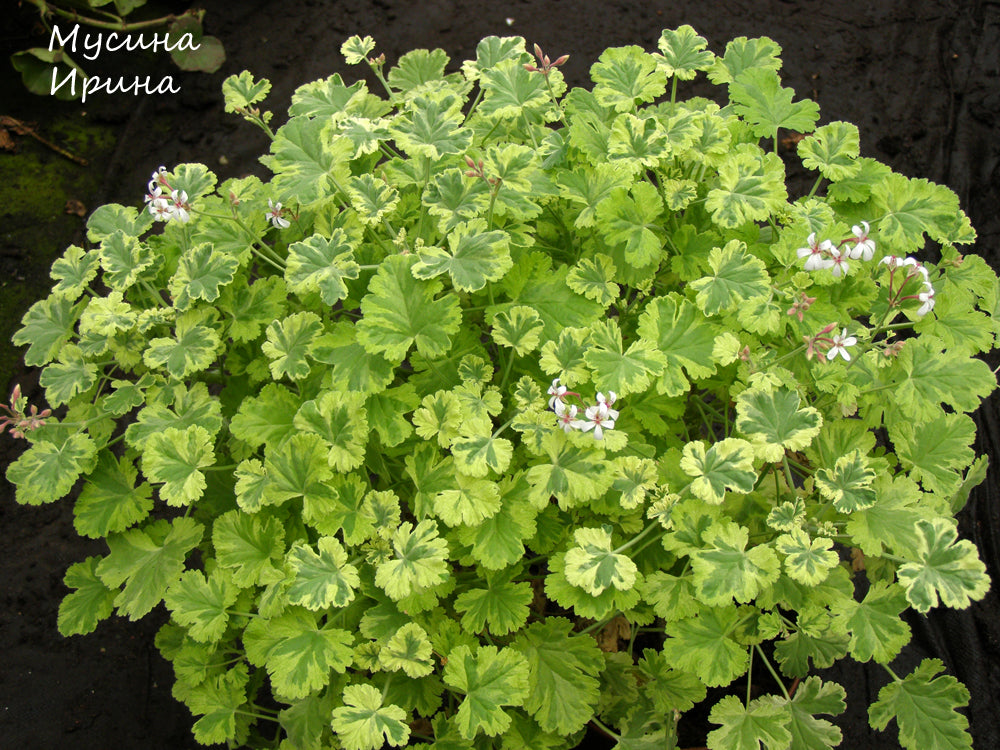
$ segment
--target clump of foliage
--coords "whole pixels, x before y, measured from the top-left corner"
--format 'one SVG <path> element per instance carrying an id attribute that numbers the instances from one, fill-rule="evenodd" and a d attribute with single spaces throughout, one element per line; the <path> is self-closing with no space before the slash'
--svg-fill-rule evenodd
<path id="1" fill-rule="evenodd" d="M 72 246 L 52 268 L 53 294 L 30 308 L 18 336 L 58 418 L 15 399 L 5 420 L 32 444 L 8 472 L 22 504 L 50 503 L 80 487 L 73 511 L 80 534 L 107 540 L 108 551 L 71 566 L 58 624 L 65 635 L 89 633 L 113 612 L 135 620 L 163 604 L 171 614 L 156 643 L 176 671 L 175 696 L 192 708 L 199 742 L 297 749 L 421 746 L 455 749 L 574 748 L 590 723 L 618 740 L 617 748 L 674 748 L 678 718 L 718 687 L 734 687 L 711 708 L 710 749 L 836 747 L 847 690 L 810 672 L 846 657 L 885 665 L 890 678 L 868 713 L 878 730 L 895 721 L 904 748 L 967 748 L 966 689 L 930 658 L 903 676 L 888 667 L 911 638 L 902 611 L 968 607 L 990 583 L 972 543 L 958 539 L 954 517 L 987 468 L 973 452 L 973 411 L 996 386 L 993 372 L 978 356 L 997 344 L 998 279 L 981 258 L 957 251 L 975 236 L 952 191 L 859 156 L 858 130 L 846 121 L 818 125 L 818 106 L 781 86 L 779 47 L 768 38 L 732 40 L 719 57 L 687 26 L 663 33 L 655 54 L 634 46 L 607 49 L 591 69 L 593 89 L 567 88 L 558 65 L 517 37 L 485 39 L 455 74 L 443 50 L 409 52 L 387 71 L 370 38 L 352 37 L 342 48 L 349 63 L 367 62 L 386 89 L 382 96 L 336 75 L 300 87 L 276 133 L 258 107 L 270 85 L 246 72 L 225 82 L 225 104 L 271 134 L 269 182 L 252 177 L 222 182 L 200 163 L 155 171 L 143 209 L 105 205 L 88 219 L 89 249 Z M 797 156 L 818 178 L 809 194 L 790 200 L 777 137 L 783 128 L 803 134 Z M 677 98 L 678 84 L 704 72 L 726 102 Z M 939 263 L 917 260 L 929 240 L 941 247 Z"/>

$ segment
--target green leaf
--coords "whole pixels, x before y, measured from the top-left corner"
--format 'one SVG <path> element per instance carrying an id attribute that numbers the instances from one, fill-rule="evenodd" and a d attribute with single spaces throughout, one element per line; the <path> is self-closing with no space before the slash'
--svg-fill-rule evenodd
<path id="1" fill-rule="evenodd" d="M 968 732 L 968 719 L 956 710 L 967 705 L 970 697 L 968 690 L 952 676 L 947 675 L 935 677 L 944 667 L 939 659 L 924 659 L 914 671 L 902 679 L 891 682 L 880 690 L 878 700 L 869 707 L 869 719 L 872 727 L 883 731 L 894 717 L 899 727 L 899 742 L 907 750 L 962 750 L 972 747 L 972 739 Z"/>
<path id="2" fill-rule="evenodd" d="M 232 417 L 229 427 L 234 436 L 255 448 L 265 445 L 278 446 L 298 431 L 294 423 L 295 416 L 301 405 L 298 399 L 286 388 L 279 384 L 267 383 L 256 396 L 250 396 L 242 401 L 236 414 Z"/>
<path id="3" fill-rule="evenodd" d="M 669 662 L 677 668 L 695 675 L 709 687 L 728 685 L 747 670 L 748 662 L 747 648 L 734 641 L 733 635 L 740 618 L 736 608 L 731 606 L 724 607 L 702 608 L 697 616 L 666 624 L 665 630 L 667 637 L 662 650 Z"/>
<path id="4" fill-rule="evenodd" d="M 806 168 L 816 170 L 826 179 L 835 182 L 854 176 L 860 171 L 861 165 L 856 161 L 860 153 L 860 140 L 857 126 L 849 122 L 835 121 L 819 127 L 810 135 L 800 141 L 797 146 L 797 152 Z"/>
<path id="5" fill-rule="evenodd" d="M 903 255 L 923 248 L 926 234 L 932 241 L 944 244 L 969 243 L 975 241 L 975 232 L 970 225 L 968 217 L 961 211 L 958 196 L 946 186 L 935 184 L 925 179 L 912 179 L 892 172 L 870 188 L 875 216 L 882 215 L 876 225 L 880 238 Z"/>
<path id="6" fill-rule="evenodd" d="M 363 39 L 357 35 L 351 35 L 341 46 L 340 50 L 348 65 L 356 65 L 367 59 L 367 54 L 375 48 L 375 40 L 370 36 L 366 35 Z"/>
<path id="7" fill-rule="evenodd" d="M 788 727 L 789 720 L 788 713 L 781 705 L 765 696 L 751 701 L 746 708 L 736 696 L 726 696 L 713 707 L 708 721 L 722 726 L 708 734 L 707 744 L 710 750 L 758 750 L 762 747 L 768 750 L 783 750 L 789 747 L 792 737 Z"/>
<path id="8" fill-rule="evenodd" d="M 29 91 L 40 96 L 54 96 L 60 100 L 71 101 L 82 96 L 86 78 L 86 74 L 66 52 L 64 48 L 50 49 L 43 47 L 36 47 L 16 52 L 10 58 L 12 67 L 21 73 L 22 83 Z"/>
<path id="9" fill-rule="evenodd" d="M 706 48 L 708 42 L 689 25 L 681 25 L 676 30 L 663 30 L 657 45 L 664 55 L 659 67 L 668 75 L 681 80 L 692 80 L 698 71 L 707 70 L 712 64 L 716 56 Z"/>
<path id="10" fill-rule="evenodd" d="M 192 728 L 195 740 L 203 744 L 211 744 L 236 740 L 241 726 L 245 725 L 245 718 L 240 717 L 239 709 L 245 705 L 247 700 L 246 690 L 249 679 L 246 665 L 240 664 L 224 673 L 210 676 L 191 690 L 184 699 L 193 714 L 202 716 L 194 723 Z"/>
<path id="11" fill-rule="evenodd" d="M 325 610 L 331 607 L 343 608 L 355 599 L 355 590 L 360 584 L 357 568 L 348 562 L 347 552 L 335 537 L 323 536 L 317 542 L 318 554 L 310 545 L 299 542 L 288 551 L 287 560 L 294 577 L 287 591 L 288 602 L 294 605 L 301 605 L 311 610 Z"/>
<path id="12" fill-rule="evenodd" d="M 639 319 L 638 332 L 641 338 L 651 343 L 662 353 L 666 360 L 664 371 L 657 381 L 657 391 L 668 396 L 678 396 L 688 389 L 690 381 L 711 376 L 716 371 L 711 359 L 715 340 L 716 330 L 690 301 L 682 299 L 676 292 L 650 300 Z"/>
<path id="13" fill-rule="evenodd" d="M 889 434 L 901 463 L 906 468 L 913 479 L 919 480 L 926 490 L 943 495 L 949 495 L 957 491 L 962 481 L 962 476 L 959 472 L 969 466 L 975 456 L 971 446 L 975 439 L 976 425 L 972 418 L 964 414 L 940 413 L 925 424 L 918 427 L 906 422 L 889 424 Z"/>
<path id="14" fill-rule="evenodd" d="M 939 342 L 921 336 L 906 344 L 889 370 L 895 399 L 902 413 L 921 425 L 940 415 L 939 404 L 944 403 L 961 412 L 970 412 L 978 408 L 980 402 L 996 388 L 996 379 L 986 362 L 976 358 L 959 358 L 942 351 Z"/>
<path id="15" fill-rule="evenodd" d="M 634 266 L 642 267 L 657 263 L 660 259 L 663 249 L 663 240 L 660 217 L 663 207 L 662 201 L 654 186 L 646 182 L 638 182 L 631 188 L 631 195 L 623 188 L 614 188 L 609 198 L 597 206 L 597 220 L 602 227 L 602 232 L 609 243 L 623 245 L 625 259 Z"/>
<path id="16" fill-rule="evenodd" d="M 294 418 L 294 426 L 298 431 L 317 433 L 329 446 L 328 464 L 339 472 L 346 472 L 359 466 L 364 460 L 365 450 L 369 437 L 369 430 L 364 407 L 364 397 L 360 394 L 336 392 L 327 392 L 318 398 L 304 403 Z"/>
<path id="17" fill-rule="evenodd" d="M 474 587 L 456 597 L 454 605 L 456 612 L 462 613 L 462 627 L 473 633 L 481 633 L 488 627 L 492 634 L 501 636 L 518 630 L 525 625 L 529 614 L 528 606 L 534 595 L 528 582 L 512 582 L 510 572 L 492 574 L 487 573 L 485 577 L 486 588 Z"/>
<path id="18" fill-rule="evenodd" d="M 86 251 L 72 244 L 65 252 L 62 257 L 54 261 L 50 273 L 51 278 L 57 282 L 52 291 L 52 296 L 63 296 L 75 301 L 96 276 L 100 261 L 99 252 L 92 250 Z"/>
<path id="19" fill-rule="evenodd" d="M 590 75 L 595 84 L 593 91 L 594 96 L 601 105 L 612 108 L 619 113 L 632 110 L 640 103 L 649 103 L 666 91 L 666 78 L 658 68 L 656 58 L 644 51 L 641 47 L 633 45 L 606 49 L 591 68 Z"/>
<path id="20" fill-rule="evenodd" d="M 773 69 L 755 68 L 741 74 L 729 85 L 729 92 L 734 111 L 752 126 L 752 133 L 758 138 L 775 137 L 779 127 L 802 133 L 812 132 L 819 117 L 819 108 L 816 103 L 808 99 L 793 103 L 794 89 L 781 87 L 779 77 Z"/>
<path id="21" fill-rule="evenodd" d="M 395 188 L 383 182 L 377 182 L 371 174 L 365 174 L 351 179 L 345 187 L 351 199 L 352 205 L 362 222 L 368 225 L 375 225 L 380 223 L 385 215 L 393 211 L 399 200 L 399 195 Z"/>
<path id="22" fill-rule="evenodd" d="M 519 356 L 524 356 L 537 348 L 544 324 L 537 311 L 528 306 L 518 305 L 503 310 L 494 316 L 492 323 L 492 336 L 495 341 L 502 346 L 513 348 L 515 353 Z"/>
<path id="23" fill-rule="evenodd" d="M 417 252 L 417 260 L 412 267 L 412 275 L 419 279 L 431 279 L 447 271 L 455 289 L 468 292 L 481 290 L 488 282 L 499 281 L 512 266 L 512 261 L 508 250 L 509 236 L 501 230 L 487 231 L 486 221 L 479 218 L 457 224 L 448 235 L 449 250 L 437 247 L 420 247 Z"/>
<path id="24" fill-rule="evenodd" d="M 513 454 L 513 446 L 509 440 L 491 435 L 475 435 L 469 436 L 461 435 L 452 442 L 451 451 L 455 459 L 456 470 L 471 477 L 485 477 L 491 470 L 500 476 L 507 468 Z"/>
<path id="25" fill-rule="evenodd" d="M 218 565 L 229 571 L 235 584 L 245 588 L 258 585 L 265 586 L 283 579 L 285 574 L 281 567 L 284 557 L 284 528 L 279 520 L 264 513 L 248 514 L 235 509 L 217 517 L 213 525 L 212 541 Z"/>
<path id="26" fill-rule="evenodd" d="M 293 117 L 300 115 L 321 120 L 328 119 L 341 126 L 341 132 L 346 121 L 353 117 L 376 118 L 386 113 L 390 108 L 389 103 L 369 92 L 364 81 L 358 81 L 349 86 L 345 85 L 341 76 L 335 73 L 329 77 L 301 85 L 293 93 L 289 115 Z"/>
<path id="27" fill-rule="evenodd" d="M 107 542 L 110 553 L 99 564 L 96 571 L 102 582 L 109 587 L 125 585 L 114 601 L 119 613 L 135 620 L 147 614 L 162 600 L 168 588 L 181 577 L 186 557 L 201 541 L 205 528 L 191 518 L 181 517 L 171 521 L 163 520 L 154 521 L 141 528 L 130 529 L 122 533 L 109 536 Z"/>
<path id="28" fill-rule="evenodd" d="M 459 302 L 454 295 L 433 299 L 444 286 L 438 281 L 424 281 L 414 278 L 411 272 L 411 260 L 401 255 L 393 255 L 384 260 L 369 285 L 369 292 L 361 301 L 362 319 L 356 325 L 358 342 L 369 352 L 383 355 L 391 361 L 401 362 L 413 344 L 424 357 L 435 358 L 443 355 L 451 348 L 451 337 L 458 331 L 461 318 Z"/>
<path id="29" fill-rule="evenodd" d="M 313 312 L 304 311 L 295 313 L 280 320 L 276 320 L 269 325 L 266 332 L 267 341 L 262 344 L 261 350 L 270 359 L 269 368 L 274 379 L 278 380 L 286 376 L 293 380 L 302 380 L 310 373 L 310 365 L 307 359 L 308 350 L 312 342 L 322 331 L 322 323 L 319 317 Z"/>
<path id="30" fill-rule="evenodd" d="M 94 243 L 101 243 L 116 231 L 121 230 L 126 236 L 137 237 L 144 233 L 154 222 L 153 216 L 146 210 L 140 212 L 133 206 L 124 206 L 117 204 L 106 204 L 96 209 L 87 220 L 87 239 Z"/>
<path id="31" fill-rule="evenodd" d="M 232 75 L 225 79 L 222 85 L 222 91 L 225 102 L 225 112 L 233 113 L 240 109 L 245 109 L 263 100 L 270 91 L 271 85 L 269 79 L 254 80 L 254 76 L 248 71 L 244 71 L 237 75 Z"/>
<path id="32" fill-rule="evenodd" d="M 532 500 L 539 509 L 554 496 L 563 509 L 574 507 L 602 496 L 612 482 L 612 477 L 606 469 L 600 453 L 593 449 L 587 449 L 570 442 L 563 431 L 556 431 L 543 436 L 542 447 L 549 461 L 531 466 L 526 473 L 526 479 L 532 487 Z"/>
<path id="33" fill-rule="evenodd" d="M 59 607 L 57 622 L 58 630 L 62 636 L 83 635 L 93 632 L 100 621 L 107 618 L 112 613 L 116 592 L 108 588 L 97 576 L 96 570 L 101 558 L 97 556 L 91 556 L 81 562 L 72 564 L 67 570 L 63 580 L 64 585 L 75 590 L 64 597 Z"/>
<path id="34" fill-rule="evenodd" d="M 451 575 L 451 569 L 447 562 L 448 556 L 448 546 L 446 540 L 439 537 L 436 521 L 425 519 L 415 526 L 409 522 L 402 523 L 392 536 L 392 556 L 376 568 L 375 583 L 385 591 L 395 601 L 446 581 Z"/>
<path id="35" fill-rule="evenodd" d="M 715 315 L 729 310 L 753 298 L 769 294 L 770 279 L 762 261 L 747 251 L 746 245 L 741 240 L 731 240 L 722 248 L 712 248 L 709 257 L 709 264 L 713 273 L 694 281 L 690 286 L 697 291 L 696 303 L 706 316 Z"/>
<path id="36" fill-rule="evenodd" d="M 168 588 L 163 598 L 175 622 L 187 628 L 190 636 L 197 641 L 211 643 L 218 642 L 224 634 L 229 620 L 228 608 L 235 604 L 240 590 L 232 581 L 228 573 L 216 568 L 207 578 L 198 570 L 188 570 Z"/>
<path id="37" fill-rule="evenodd" d="M 603 253 L 598 253 L 592 258 L 582 258 L 576 265 L 571 268 L 567 277 L 567 284 L 573 291 L 597 302 L 605 307 L 609 305 L 620 296 L 620 286 L 613 281 L 616 275 L 616 269 L 611 258 Z"/>
<path id="38" fill-rule="evenodd" d="M 406 722 L 407 714 L 402 708 L 393 704 L 383 705 L 383 697 L 380 691 L 371 685 L 358 684 L 345 687 L 343 693 L 344 705 L 333 710 L 331 722 L 334 730 L 347 750 L 380 750 L 386 741 L 395 748 L 406 744 L 410 735 L 410 728 Z"/>
<path id="39" fill-rule="evenodd" d="M 779 462 L 787 450 L 798 451 L 808 446 L 819 432 L 823 423 L 821 414 L 813 407 L 799 408 L 800 400 L 798 393 L 791 390 L 782 390 L 771 392 L 760 389 L 749 389 L 739 394 L 736 400 L 737 419 L 736 426 L 753 444 L 758 457 L 770 462 Z"/>
<path id="40" fill-rule="evenodd" d="M 189 375 L 206 369 L 215 361 L 217 351 L 221 344 L 217 331 L 210 327 L 191 321 L 178 320 L 174 338 L 161 337 L 150 339 L 148 347 L 143 354 L 143 360 L 150 368 L 164 368 L 174 379 L 183 380 Z"/>
<path id="41" fill-rule="evenodd" d="M 492 67 L 482 72 L 480 82 L 484 95 L 478 109 L 479 113 L 488 118 L 507 119 L 519 117 L 523 114 L 546 109 L 550 104 L 550 96 L 543 76 L 524 69 L 522 61 L 512 58 L 499 61 Z M 550 83 L 557 95 L 566 89 L 561 73 L 557 70 L 550 72 Z"/>
<path id="42" fill-rule="evenodd" d="M 379 663 L 385 669 L 393 671 L 402 671 L 412 680 L 431 674 L 434 669 L 432 644 L 425 630 L 414 622 L 410 622 L 397 630 L 382 647 L 379 653 Z"/>
<path id="43" fill-rule="evenodd" d="M 357 342 L 357 330 L 354 324 L 347 321 L 340 321 L 333 324 L 332 329 L 315 339 L 310 347 L 310 356 L 317 361 L 330 366 L 329 373 L 331 387 L 357 393 L 384 394 L 384 389 L 394 379 L 394 365 L 379 354 L 369 352 Z M 389 424 L 373 418 L 369 421 L 380 433 Z M 391 418 L 398 423 L 403 417 L 396 412 Z M 370 415 L 375 407 L 369 400 L 368 408 Z M 413 403 L 406 411 L 412 411 Z"/>
<path id="44" fill-rule="evenodd" d="M 292 118 L 276 132 L 270 147 L 270 155 L 266 155 L 260 159 L 275 175 L 272 184 L 282 201 L 294 201 L 305 207 L 325 202 L 338 192 L 338 185 L 343 185 L 350 178 L 349 159 L 354 155 L 355 149 L 353 142 L 347 137 L 329 137 L 329 129 L 334 126 L 322 117 L 312 118 L 298 116 Z"/>
<path id="45" fill-rule="evenodd" d="M 813 586 L 825 580 L 830 570 L 838 565 L 840 561 L 839 555 L 832 550 L 833 541 L 821 536 L 810 541 L 808 534 L 802 529 L 796 529 L 780 536 L 776 540 L 776 549 L 785 556 L 784 565 L 786 574 L 794 580 L 808 586 Z"/>
<path id="46" fill-rule="evenodd" d="M 14 334 L 12 340 L 16 346 L 30 345 L 24 356 L 25 364 L 29 366 L 43 366 L 54 359 L 62 347 L 74 334 L 73 330 L 85 303 L 74 305 L 70 298 L 53 294 L 47 298 L 34 303 L 24 315 L 21 321 L 21 327 Z"/>
<path id="47" fill-rule="evenodd" d="M 932 520 L 922 520 L 917 523 L 918 544 L 917 551 L 917 561 L 904 564 L 897 571 L 898 580 L 906 590 L 906 598 L 917 611 L 925 613 L 940 603 L 945 606 L 956 609 L 968 608 L 972 600 L 983 599 L 991 584 L 984 563 L 980 560 L 975 545 L 969 540 L 957 540 L 957 529 L 949 519 L 936 518 Z"/>
<path id="48" fill-rule="evenodd" d="M 446 234 L 461 223 L 485 213 L 489 202 L 489 188 L 486 181 L 476 178 L 470 178 L 457 168 L 440 173 L 429 182 L 423 193 L 422 202 L 427 208 L 430 214 L 438 218 L 438 225 L 442 233 Z"/>
<path id="49" fill-rule="evenodd" d="M 627 591 L 635 585 L 638 573 L 635 563 L 626 554 L 619 554 L 612 550 L 612 541 L 609 527 L 603 528 L 577 528 L 574 532 L 575 546 L 570 548 L 565 555 L 565 578 L 570 584 L 581 588 L 594 596 L 598 596 L 611 586 L 622 591 Z"/>
<path id="50" fill-rule="evenodd" d="M 202 243 L 188 250 L 179 258 L 177 270 L 169 282 L 169 289 L 174 301 L 174 306 L 179 310 L 187 310 L 198 298 L 210 303 L 218 299 L 221 288 L 232 282 L 240 263 L 236 258 L 223 254 L 207 243 Z"/>
<path id="51" fill-rule="evenodd" d="M 121 230 L 116 230 L 102 241 L 100 253 L 101 264 L 104 270 L 103 281 L 114 290 L 124 292 L 136 283 L 141 273 L 153 266 L 155 258 L 151 250 L 137 239 Z"/>
<path id="52" fill-rule="evenodd" d="M 595 387 L 602 391 L 612 390 L 622 396 L 645 391 L 652 380 L 661 374 L 666 361 L 664 356 L 651 342 L 641 339 L 633 342 L 624 350 L 621 331 L 615 320 L 598 321 L 591 327 L 589 343 L 584 355 L 584 361 L 592 373 Z"/>
<path id="53" fill-rule="evenodd" d="M 473 134 L 471 130 L 462 126 L 463 119 L 458 98 L 452 94 L 439 101 L 423 96 L 417 96 L 413 99 L 411 108 L 393 119 L 390 131 L 398 147 L 410 157 L 437 160 L 448 154 L 460 154 L 468 150 L 472 142 Z"/>
<path id="54" fill-rule="evenodd" d="M 285 285 L 279 277 L 265 277 L 248 284 L 238 282 L 224 288 L 215 307 L 228 319 L 228 336 L 238 342 L 252 341 L 258 337 L 263 326 L 284 316 L 288 296 Z"/>
<path id="55" fill-rule="evenodd" d="M 791 747 L 803 750 L 827 750 L 838 746 L 842 738 L 841 729 L 826 720 L 816 718 L 816 714 L 839 715 L 846 709 L 844 688 L 837 683 L 829 682 L 824 683 L 819 677 L 812 675 L 801 681 L 791 701 L 783 701 L 792 716 L 789 728 L 792 736 Z"/>
<path id="56" fill-rule="evenodd" d="M 283 699 L 299 699 L 323 688 L 330 683 L 331 670 L 342 674 L 353 661 L 352 645 L 355 637 L 349 632 L 336 627 L 331 620 L 320 626 L 316 619 L 322 616 L 300 608 L 293 608 L 274 618 L 257 617 L 252 619 L 244 631 L 243 640 L 247 658 L 253 665 L 266 667 L 274 692 Z"/>
<path id="57" fill-rule="evenodd" d="M 81 536 L 99 538 L 122 531 L 145 518 L 153 508 L 151 489 L 145 481 L 136 488 L 135 483 L 138 473 L 131 459 L 127 457 L 119 459 L 106 450 L 100 453 L 96 467 L 87 478 L 74 507 L 74 527 Z"/>
<path id="58" fill-rule="evenodd" d="M 441 49 L 428 50 L 424 49 L 416 49 L 403 54 L 399 59 L 397 65 L 390 69 L 388 76 L 388 80 L 390 87 L 406 95 L 412 92 L 427 83 L 441 80 L 445 78 L 444 71 L 449 60 L 447 53 Z"/>
<path id="59" fill-rule="evenodd" d="M 189 505 L 200 498 L 207 484 L 202 468 L 212 466 L 215 462 L 211 435 L 202 427 L 194 425 L 183 430 L 169 428 L 163 432 L 152 435 L 146 443 L 142 469 L 151 482 L 165 482 L 158 493 L 171 506 Z"/>
<path id="60" fill-rule="evenodd" d="M 527 692 L 523 705 L 545 731 L 568 735 L 582 728 L 594 714 L 600 694 L 600 684 L 598 676 L 604 667 L 604 659 L 596 643 L 592 638 L 572 633 L 572 623 L 565 618 L 549 617 L 541 622 L 534 622 L 518 634 L 511 647 L 524 656 L 529 666 Z"/>
<path id="61" fill-rule="evenodd" d="M 753 467 L 753 448 L 748 442 L 735 438 L 727 438 L 711 445 L 706 451 L 703 441 L 688 442 L 684 447 L 680 468 L 690 476 L 694 478 L 689 489 L 695 496 L 709 504 L 717 505 L 723 502 L 727 490 L 745 494 L 752 491 L 757 480 L 757 474 Z"/>
<path id="62" fill-rule="evenodd" d="M 87 473 L 93 468 L 97 455 L 97 448 L 93 440 L 86 434 L 76 433 L 61 444 L 41 442 L 32 445 L 13 463 L 9 465 L 6 474 L 7 480 L 16 487 L 15 499 L 19 504 L 37 505 L 54 502 L 65 496 L 73 487 L 80 475 Z"/>
<path id="63" fill-rule="evenodd" d="M 726 156 L 718 167 L 719 187 L 711 189 L 706 197 L 705 208 L 711 212 L 713 222 L 723 228 L 734 229 L 748 222 L 766 221 L 773 215 L 783 210 L 787 199 L 783 164 L 776 154 L 743 149 Z"/>
<path id="64" fill-rule="evenodd" d="M 46 392 L 46 399 L 50 406 L 55 407 L 68 403 L 76 396 L 89 390 L 97 380 L 98 368 L 96 364 L 87 361 L 78 346 L 66 343 L 60 350 L 58 363 L 51 363 L 46 366 L 40 377 L 39 382 Z"/>
<path id="65" fill-rule="evenodd" d="M 822 496 L 831 501 L 839 512 L 847 514 L 870 507 L 876 503 L 876 494 L 871 485 L 877 474 L 869 465 L 868 458 L 858 449 L 838 458 L 832 471 L 825 467 L 818 470 L 815 475 L 816 486 Z"/>
<path id="66" fill-rule="evenodd" d="M 866 662 L 873 658 L 879 663 L 885 664 L 890 662 L 910 640 L 910 627 L 898 616 L 907 606 L 904 592 L 900 586 L 880 581 L 872 585 L 862 602 L 851 600 L 839 600 L 830 605 L 830 611 L 834 616 L 833 627 L 836 632 L 850 634 L 849 649 L 852 657 L 859 662 Z"/>
<path id="67" fill-rule="evenodd" d="M 443 678 L 446 683 L 465 695 L 455 715 L 461 735 L 467 739 L 473 739 L 481 732 L 488 736 L 495 736 L 504 732 L 511 724 L 511 716 L 502 710 L 504 706 L 519 706 L 529 695 L 529 665 L 527 659 L 519 652 L 511 648 L 498 649 L 494 646 L 479 646 L 474 654 L 467 645 L 461 645 L 448 652 Z"/>
<path id="68" fill-rule="evenodd" d="M 781 47 L 768 37 L 749 39 L 745 37 L 739 37 L 728 42 L 724 56 L 716 58 L 708 73 L 709 79 L 716 84 L 730 83 L 744 72 L 754 69 L 778 70 L 781 66 L 780 55 Z"/>
<path id="69" fill-rule="evenodd" d="M 690 555 L 696 594 L 699 600 L 711 606 L 723 606 L 732 603 L 733 599 L 742 603 L 749 602 L 763 589 L 777 580 L 780 566 L 777 556 L 771 548 L 763 545 L 745 549 L 750 535 L 746 528 L 731 522 L 723 524 L 713 524 L 703 535 L 704 548 Z"/>

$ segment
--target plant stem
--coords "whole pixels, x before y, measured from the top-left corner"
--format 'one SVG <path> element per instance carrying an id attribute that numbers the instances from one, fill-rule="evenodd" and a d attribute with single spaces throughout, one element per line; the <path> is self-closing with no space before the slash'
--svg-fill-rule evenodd
<path id="1" fill-rule="evenodd" d="M 755 645 L 754 648 L 760 656 L 768 670 L 777 683 L 787 701 L 791 699 L 784 685 L 782 680 L 772 666 L 759 645 Z"/>
<path id="2" fill-rule="evenodd" d="M 127 22 L 120 18 L 117 22 L 109 21 L 103 21 L 82 15 L 77 11 L 70 11 L 51 5 L 43 0 L 25 0 L 29 4 L 35 6 L 41 14 L 49 13 L 58 15 L 74 22 L 83 24 L 97 28 L 113 31 L 131 31 L 158 27 L 163 26 L 175 20 L 179 17 L 173 14 L 145 21 Z"/>

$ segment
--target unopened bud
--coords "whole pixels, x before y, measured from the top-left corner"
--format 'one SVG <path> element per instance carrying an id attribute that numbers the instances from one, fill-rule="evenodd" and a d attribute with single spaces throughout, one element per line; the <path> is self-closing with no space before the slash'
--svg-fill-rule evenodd
<path id="1" fill-rule="evenodd" d="M 556 61 L 552 63 L 552 67 L 557 67 L 562 65 L 569 59 L 569 55 L 565 54 L 556 59 Z"/>

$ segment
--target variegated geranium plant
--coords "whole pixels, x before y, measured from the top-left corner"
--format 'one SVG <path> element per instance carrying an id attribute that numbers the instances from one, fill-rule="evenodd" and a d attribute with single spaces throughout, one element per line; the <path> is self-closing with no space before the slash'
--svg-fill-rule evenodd
<path id="1" fill-rule="evenodd" d="M 779 47 L 768 38 L 732 40 L 718 56 L 687 26 L 663 33 L 655 53 L 633 46 L 607 49 L 591 67 L 592 88 L 567 88 L 559 66 L 519 37 L 485 39 L 456 73 L 443 50 L 409 52 L 389 69 L 369 38 L 352 37 L 342 48 L 349 64 L 368 63 L 384 93 L 334 75 L 299 88 L 279 129 L 259 107 L 270 85 L 246 72 L 225 82 L 225 104 L 270 134 L 269 181 L 249 177 L 222 182 L 200 163 L 155 171 L 143 207 L 103 206 L 88 219 L 88 248 L 72 247 L 53 265 L 53 294 L 30 308 L 15 339 L 40 373 L 51 415 L 15 397 L 5 420 L 31 443 L 7 474 L 22 504 L 51 503 L 73 492 L 78 533 L 107 541 L 107 552 L 72 565 L 57 625 L 65 635 L 89 633 L 113 613 L 135 619 L 163 605 L 171 614 L 156 643 L 176 670 L 175 696 L 190 707 L 200 743 L 305 750 L 574 748 L 590 724 L 624 748 L 675 748 L 682 715 L 717 688 L 704 743 L 715 750 L 837 747 L 850 689 L 814 674 L 842 657 L 885 665 L 887 683 L 868 712 L 873 728 L 896 730 L 904 748 L 968 747 L 967 691 L 932 658 L 899 675 L 889 666 L 911 638 L 902 611 L 966 607 L 986 594 L 990 581 L 972 543 L 958 539 L 954 517 L 987 469 L 973 451 L 973 412 L 997 383 L 980 355 L 997 343 L 998 278 L 981 258 L 958 251 L 975 236 L 952 191 L 860 156 L 858 128 L 843 121 L 818 126 L 819 108 L 781 85 Z M 804 135 L 792 156 L 816 176 L 808 194 L 791 195 L 778 145 L 785 130 Z M 678 97 L 679 84 L 702 74 L 718 87 L 719 101 Z"/>

